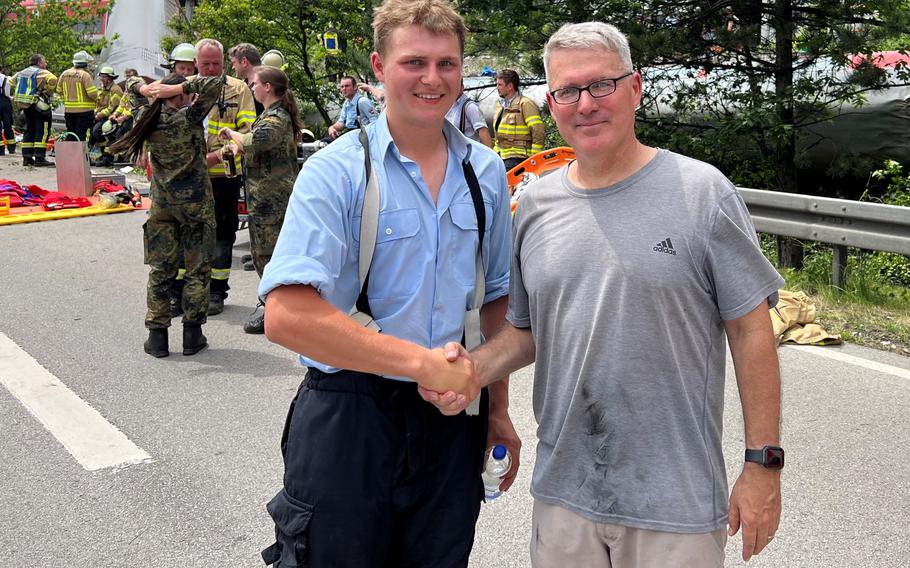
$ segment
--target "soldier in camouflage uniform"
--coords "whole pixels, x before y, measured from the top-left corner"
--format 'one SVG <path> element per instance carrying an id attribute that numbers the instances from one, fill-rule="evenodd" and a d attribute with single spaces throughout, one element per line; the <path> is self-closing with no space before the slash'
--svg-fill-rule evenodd
<path id="1" fill-rule="evenodd" d="M 246 181 L 250 240 L 253 263 L 260 277 L 273 252 L 283 222 L 286 209 L 298 171 L 296 142 L 302 126 L 294 97 L 288 86 L 288 76 L 279 69 L 267 66 L 255 67 L 250 84 L 254 97 L 266 108 L 253 124 L 250 133 L 242 134 L 224 127 L 219 134 L 224 138 L 233 140 L 245 155 L 247 170 Z M 248 333 L 264 333 L 264 311 L 258 308 L 243 329 Z"/>
<path id="2" fill-rule="evenodd" d="M 161 82 L 167 85 L 182 85 L 182 94 L 157 100 L 143 112 L 130 133 L 112 147 L 113 152 L 126 152 L 135 157 L 146 143 L 153 172 L 150 191 L 152 206 L 145 227 L 145 261 L 150 267 L 147 297 L 148 308 L 145 323 L 150 333 L 143 349 L 157 358 L 169 355 L 167 331 L 171 319 L 168 292 L 170 281 L 177 275 L 179 251 L 183 251 L 186 263 L 185 286 L 183 297 L 183 355 L 192 355 L 205 348 L 208 343 L 200 327 L 205 323 L 208 304 L 215 221 L 212 188 L 207 172 L 205 135 L 202 124 L 211 107 L 217 102 L 225 77 L 200 77 L 188 82 L 181 75 L 171 74 Z M 193 94 L 199 95 L 189 107 Z"/>

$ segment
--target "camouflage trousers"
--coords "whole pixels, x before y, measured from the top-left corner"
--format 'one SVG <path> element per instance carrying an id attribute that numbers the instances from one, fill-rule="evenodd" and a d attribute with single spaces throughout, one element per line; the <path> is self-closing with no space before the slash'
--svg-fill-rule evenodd
<path id="1" fill-rule="evenodd" d="M 274 221 L 270 219 L 266 221 L 256 219 L 255 215 L 251 212 L 249 219 L 249 232 L 252 260 L 257 273 L 261 277 L 265 267 L 271 258 L 283 223 L 283 215 L 278 219 Z"/>
<path id="2" fill-rule="evenodd" d="M 212 201 L 160 206 L 154 201 L 144 226 L 145 264 L 150 266 L 147 290 L 147 310 L 145 325 L 148 329 L 168 328 L 170 324 L 170 312 L 169 289 L 171 281 L 177 276 L 180 254 L 182 250 L 186 266 L 182 304 L 184 314 L 183 323 L 200 324 L 205 323 L 209 299 L 209 290 L 215 235 L 214 207 Z"/>

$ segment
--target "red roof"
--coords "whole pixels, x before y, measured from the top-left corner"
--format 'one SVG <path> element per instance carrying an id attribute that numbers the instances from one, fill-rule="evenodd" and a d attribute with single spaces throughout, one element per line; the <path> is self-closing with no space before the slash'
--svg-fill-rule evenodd
<path id="1" fill-rule="evenodd" d="M 885 51 L 881 52 L 872 52 L 869 62 L 880 68 L 891 68 L 896 67 L 899 63 L 910 68 L 910 54 L 903 54 L 898 51 Z M 851 65 L 856 68 L 868 58 L 864 55 L 854 55 L 851 60 Z"/>

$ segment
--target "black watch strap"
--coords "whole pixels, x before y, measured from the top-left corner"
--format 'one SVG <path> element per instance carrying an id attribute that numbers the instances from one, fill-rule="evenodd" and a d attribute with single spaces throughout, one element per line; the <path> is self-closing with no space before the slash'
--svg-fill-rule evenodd
<path id="1" fill-rule="evenodd" d="M 784 451 L 781 447 L 767 445 L 760 449 L 745 449 L 745 461 L 757 463 L 768 469 L 782 469 L 784 466 Z"/>

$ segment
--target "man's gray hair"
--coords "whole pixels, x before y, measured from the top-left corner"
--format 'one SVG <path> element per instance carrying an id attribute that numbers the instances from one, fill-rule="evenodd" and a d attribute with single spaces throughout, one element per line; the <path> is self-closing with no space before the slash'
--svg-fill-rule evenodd
<path id="1" fill-rule="evenodd" d="M 195 45 L 195 47 L 197 54 L 202 48 L 207 47 L 216 47 L 221 53 L 223 57 L 224 54 L 224 48 L 221 42 L 217 40 L 209 38 L 203 38 L 198 41 Z"/>
<path id="2" fill-rule="evenodd" d="M 557 50 L 592 49 L 600 48 L 616 54 L 619 58 L 626 72 L 633 70 L 628 40 L 625 35 L 612 25 L 600 22 L 579 23 L 565 24 L 547 40 L 543 53 L 543 62 L 548 80 L 550 75 L 549 62 L 552 53 Z"/>

